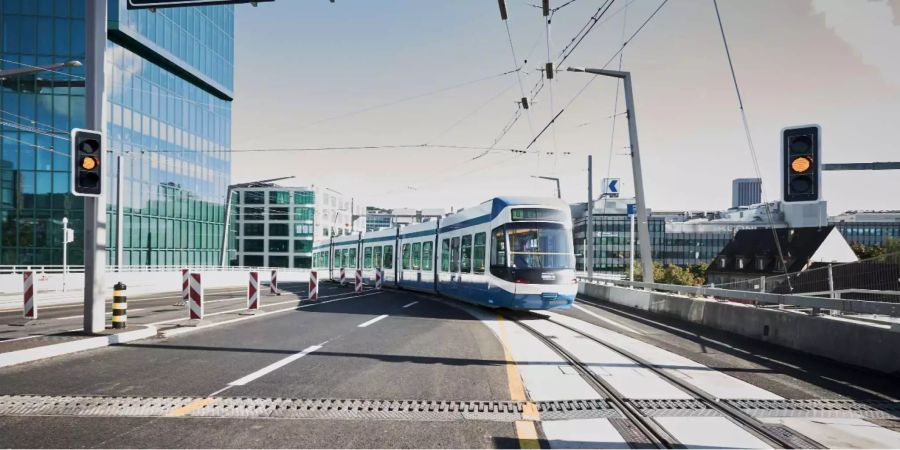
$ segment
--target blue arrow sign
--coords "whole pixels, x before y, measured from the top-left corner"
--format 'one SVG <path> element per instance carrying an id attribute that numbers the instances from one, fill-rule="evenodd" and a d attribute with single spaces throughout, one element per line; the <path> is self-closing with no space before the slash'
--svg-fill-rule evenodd
<path id="1" fill-rule="evenodd" d="M 637 215 L 636 214 L 636 204 L 630 203 L 631 204 L 627 204 L 627 214 L 629 217 Z"/>
<path id="2" fill-rule="evenodd" d="M 610 179 L 608 185 L 608 193 L 618 193 L 618 184 L 619 180 L 617 179 Z"/>

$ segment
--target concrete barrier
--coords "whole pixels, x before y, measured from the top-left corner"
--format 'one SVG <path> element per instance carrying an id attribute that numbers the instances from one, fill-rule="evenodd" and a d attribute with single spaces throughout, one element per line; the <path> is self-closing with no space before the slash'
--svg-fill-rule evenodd
<path id="1" fill-rule="evenodd" d="M 845 363 L 900 376 L 900 333 L 893 331 L 888 327 L 838 320 L 829 316 L 814 316 L 701 298 L 693 298 L 606 285 L 579 283 L 579 294 L 594 299 L 634 308 L 732 333 L 776 345 Z"/>

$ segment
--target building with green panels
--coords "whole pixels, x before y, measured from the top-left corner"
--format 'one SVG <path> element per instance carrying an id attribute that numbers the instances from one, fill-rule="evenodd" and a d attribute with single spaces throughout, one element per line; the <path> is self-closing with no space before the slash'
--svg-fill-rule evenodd
<path id="1" fill-rule="evenodd" d="M 311 268 L 313 241 L 346 234 L 365 229 L 365 216 L 358 217 L 350 212 L 366 209 L 354 206 L 352 201 L 336 191 L 314 187 L 284 187 L 271 184 L 260 184 L 255 186 L 235 188 L 232 197 L 232 218 L 229 229 L 233 236 L 230 240 L 228 259 L 233 266 L 302 268 Z"/>
<path id="2" fill-rule="evenodd" d="M 225 191 L 230 179 L 230 137 L 233 76 L 234 6 L 213 6 L 148 10 L 127 10 L 125 0 L 109 0 L 106 72 L 106 174 L 105 186 L 108 204 L 108 264 L 116 264 L 116 207 L 123 206 L 123 265 L 188 265 L 217 264 L 222 241 Z M 44 72 L 3 80 L 0 90 L 0 264 L 61 264 L 62 217 L 67 217 L 77 239 L 69 247 L 69 264 L 83 263 L 83 211 L 81 199 L 69 195 L 69 129 L 84 126 L 84 67 L 69 67 L 53 72 Z M 72 60 L 85 61 L 84 0 L 1 0 L 0 5 L 0 70 L 57 63 Z M 123 157 L 125 181 L 122 200 L 115 197 L 116 157 Z"/>

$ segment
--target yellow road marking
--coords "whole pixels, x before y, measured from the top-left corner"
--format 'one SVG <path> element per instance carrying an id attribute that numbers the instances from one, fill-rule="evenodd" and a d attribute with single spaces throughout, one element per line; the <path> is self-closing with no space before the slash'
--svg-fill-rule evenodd
<path id="1" fill-rule="evenodd" d="M 515 424 L 516 431 L 519 441 L 519 447 L 522 449 L 539 449 L 540 447 L 536 428 L 533 421 L 516 421 Z"/>
<path id="2" fill-rule="evenodd" d="M 194 401 L 184 406 L 172 410 L 166 415 L 169 417 L 179 417 L 184 416 L 211 403 L 215 399 L 211 398 L 202 398 Z"/>
<path id="3" fill-rule="evenodd" d="M 508 347 L 507 343 L 505 326 L 503 317 L 498 314 L 498 324 L 500 341 L 506 363 L 506 369 L 508 384 L 511 400 L 525 402 L 523 409 L 522 416 L 524 420 L 516 421 L 515 425 L 520 447 L 524 449 L 540 448 L 538 438 L 535 421 L 539 421 L 539 414 L 536 405 L 528 399 L 522 380 L 521 375 Z"/>

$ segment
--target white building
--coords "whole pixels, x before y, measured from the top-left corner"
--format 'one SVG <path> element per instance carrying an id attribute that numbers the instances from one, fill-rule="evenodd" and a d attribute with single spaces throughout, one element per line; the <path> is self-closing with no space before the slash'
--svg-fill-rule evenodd
<path id="1" fill-rule="evenodd" d="M 314 240 L 347 234 L 365 229 L 365 215 L 358 212 L 366 210 L 339 192 L 326 188 L 280 186 L 269 183 L 247 187 L 235 188 L 232 203 L 233 219 L 230 225 L 233 231 L 229 246 L 229 259 L 233 265 L 268 267 L 311 268 L 312 244 Z"/>

